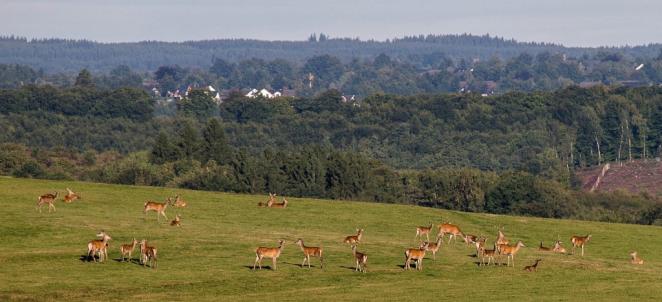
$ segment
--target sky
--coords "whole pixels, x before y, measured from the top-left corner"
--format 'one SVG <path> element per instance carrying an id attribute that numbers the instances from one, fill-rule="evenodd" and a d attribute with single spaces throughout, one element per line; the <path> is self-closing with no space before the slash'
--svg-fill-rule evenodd
<path id="1" fill-rule="evenodd" d="M 304 40 L 312 33 L 324 33 L 332 37 L 345 37 L 381 40 L 408 35 L 431 34 L 487 34 L 524 41 L 549 42 L 572 46 L 612 46 L 637 45 L 662 42 L 662 1 L 648 0 L 490 0 L 430 1 L 410 0 L 406 1 L 344 0 L 320 1 L 306 0 L 243 0 L 239 1 L 205 0 L 0 0 L 0 35 L 15 35 L 30 38 L 61 38 L 84 39 L 106 42 L 127 42 L 148 40 L 179 41 L 230 38 L 247 38 L 267 40 Z"/>

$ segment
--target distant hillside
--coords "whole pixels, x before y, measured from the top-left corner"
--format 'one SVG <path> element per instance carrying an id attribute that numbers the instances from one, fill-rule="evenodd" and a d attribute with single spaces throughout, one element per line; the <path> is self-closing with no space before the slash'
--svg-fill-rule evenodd
<path id="1" fill-rule="evenodd" d="M 623 162 L 622 165 L 614 162 L 604 166 L 595 167 L 577 172 L 582 182 L 582 189 L 587 191 L 610 192 L 621 189 L 634 193 L 645 192 L 655 195 L 662 195 L 662 162 L 655 160 L 639 160 L 631 162 Z"/>
<path id="2" fill-rule="evenodd" d="M 234 62 L 251 58 L 270 60 L 278 58 L 294 61 L 302 61 L 315 55 L 330 54 L 346 61 L 356 58 L 372 58 L 383 53 L 399 60 L 421 65 L 431 57 L 443 54 L 456 60 L 486 59 L 495 56 L 510 58 L 524 52 L 535 54 L 543 52 L 562 53 L 575 57 L 594 54 L 600 51 L 618 51 L 632 58 L 649 58 L 658 55 L 661 45 L 655 44 L 644 46 L 616 48 L 569 48 L 554 44 L 523 42 L 488 36 L 464 35 L 435 35 L 407 37 L 380 42 L 371 40 L 315 38 L 304 41 L 269 41 L 234 39 L 178 42 L 167 42 L 149 41 L 130 43 L 101 43 L 90 41 L 53 39 L 39 40 L 11 37 L 0 38 L 0 63 L 25 64 L 48 72 L 55 71 L 76 71 L 86 68 L 96 71 L 107 71 L 118 65 L 127 65 L 134 69 L 145 71 L 152 71 L 162 65 L 178 64 L 184 67 L 208 67 L 214 57 Z"/>

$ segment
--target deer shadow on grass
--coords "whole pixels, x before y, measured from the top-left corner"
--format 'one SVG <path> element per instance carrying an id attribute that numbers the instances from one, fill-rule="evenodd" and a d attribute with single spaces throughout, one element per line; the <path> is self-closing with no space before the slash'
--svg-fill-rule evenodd
<path id="1" fill-rule="evenodd" d="M 262 270 L 267 270 L 274 271 L 271 267 L 270 265 L 263 265 L 262 268 Z M 251 265 L 244 265 L 243 267 L 248 269 L 252 271 L 253 271 L 253 266 Z M 259 271 L 260 269 L 256 264 L 255 269 L 255 271 Z"/>

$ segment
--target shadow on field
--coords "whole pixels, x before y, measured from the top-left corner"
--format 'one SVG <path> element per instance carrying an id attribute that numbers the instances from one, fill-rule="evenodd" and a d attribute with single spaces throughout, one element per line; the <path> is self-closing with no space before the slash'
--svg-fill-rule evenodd
<path id="1" fill-rule="evenodd" d="M 270 268 L 272 267 L 268 265 L 263 265 L 262 268 L 262 270 L 274 270 Z M 252 271 L 253 270 L 253 266 L 251 265 L 246 265 L 242 267 L 244 267 Z M 258 266 L 256 266 L 255 269 L 255 271 L 259 271 L 260 270 Z"/>
<path id="2" fill-rule="evenodd" d="M 142 266 L 139 259 L 135 259 L 133 258 L 126 260 L 126 257 L 125 259 L 119 258 L 114 258 L 113 260 L 120 263 L 126 262 L 127 263 L 138 265 Z"/>
<path id="3" fill-rule="evenodd" d="M 354 270 L 352 271 L 356 270 L 356 267 L 346 266 L 340 266 L 338 267 L 348 269 L 350 270 Z"/>

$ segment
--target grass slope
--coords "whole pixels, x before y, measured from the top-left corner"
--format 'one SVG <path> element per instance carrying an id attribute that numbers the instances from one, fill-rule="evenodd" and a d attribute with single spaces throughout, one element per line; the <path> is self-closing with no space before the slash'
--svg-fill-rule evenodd
<path id="1" fill-rule="evenodd" d="M 580 300 L 659 300 L 662 296 L 659 286 L 662 282 L 662 228 L 657 227 L 463 213 L 410 206 L 291 198 L 288 209 L 256 208 L 256 202 L 266 200 L 266 196 L 257 196 L 190 191 L 167 188 L 138 187 L 71 182 L 0 178 L 0 300 L 143 300 L 147 301 L 208 300 L 212 301 L 263 300 L 430 300 L 437 299 L 489 301 L 510 299 L 539 301 Z M 510 240 L 523 240 L 527 246 L 516 258 L 516 267 L 478 267 L 472 250 L 459 243 L 454 246 L 443 246 L 434 261 L 426 258 L 423 271 L 402 271 L 404 248 L 415 246 L 415 226 L 443 220 L 459 224 L 466 233 L 489 235 L 490 245 L 495 236 L 495 225 L 504 225 L 506 234 Z M 101 264 L 80 261 L 88 243 L 100 229 L 106 230 L 113 238 L 109 252 L 112 259 L 119 258 L 119 245 L 130 241 L 134 237 L 147 239 L 159 248 L 159 269 L 153 270 L 131 263 L 121 263 L 114 260 Z M 142 213 L 143 202 L 148 199 L 161 200 L 176 193 L 182 194 L 190 206 L 184 209 L 169 208 L 167 212 L 170 219 L 178 212 L 182 215 L 183 227 L 174 229 L 163 220 L 159 224 L 153 211 L 145 220 Z M 593 238 L 586 248 L 586 257 L 542 254 L 535 249 L 541 239 L 549 246 L 559 233 L 567 248 L 570 235 L 592 233 Z M 70 204 L 56 203 L 57 213 L 35 212 L 36 196 L 55 189 L 63 193 L 66 186 L 81 193 L 84 199 Z M 251 271 L 256 246 L 274 246 L 281 237 L 287 241 L 277 270 Z M 359 249 L 369 255 L 367 274 L 354 273 L 350 247 L 341 243 L 344 236 L 352 234 L 357 227 L 365 228 L 364 242 Z M 313 260 L 314 269 L 301 269 L 302 253 L 292 242 L 301 237 L 309 245 L 323 245 L 326 257 L 324 270 Z M 643 267 L 628 264 L 629 250 L 637 250 L 646 263 Z M 544 259 L 538 273 L 526 273 L 521 269 L 539 257 Z"/>

